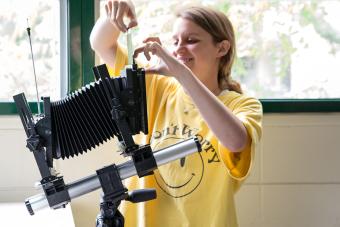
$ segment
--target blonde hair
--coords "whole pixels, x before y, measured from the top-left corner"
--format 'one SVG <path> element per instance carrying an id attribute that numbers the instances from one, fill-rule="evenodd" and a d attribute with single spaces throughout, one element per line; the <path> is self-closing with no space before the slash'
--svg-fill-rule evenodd
<path id="1" fill-rule="evenodd" d="M 181 9 L 176 13 L 176 17 L 178 17 L 189 20 L 193 22 L 202 28 L 209 33 L 212 37 L 214 42 L 217 43 L 227 39 L 230 44 L 230 48 L 225 56 L 221 57 L 219 65 L 218 74 L 218 84 L 221 89 L 228 89 L 242 94 L 242 90 L 240 84 L 231 78 L 231 70 L 236 54 L 236 47 L 234 30 L 232 25 L 230 21 L 226 15 L 216 10 L 207 7 L 201 6 L 190 6 Z"/>

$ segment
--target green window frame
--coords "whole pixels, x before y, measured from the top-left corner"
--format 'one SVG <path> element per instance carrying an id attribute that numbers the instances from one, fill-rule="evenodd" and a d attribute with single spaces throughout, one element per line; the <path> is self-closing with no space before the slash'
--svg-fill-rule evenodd
<path id="1" fill-rule="evenodd" d="M 65 0 L 67 5 L 67 19 L 68 23 L 67 30 L 67 49 L 68 53 L 67 66 L 68 87 L 67 92 L 73 91 L 94 80 L 93 78 L 92 67 L 95 63 L 95 57 L 89 42 L 89 36 L 96 19 L 95 16 L 95 5 L 100 2 L 97 0 Z M 310 112 L 340 112 L 340 98 L 335 99 L 260 99 L 263 106 L 264 113 L 287 113 Z M 0 115 L 15 115 L 17 112 L 14 102 L 2 102 L 0 105 Z M 77 56 L 73 56 L 70 52 L 73 48 L 80 48 L 80 54 Z M 37 107 L 35 103 L 29 103 L 33 112 L 37 113 Z M 77 40 L 80 42 L 70 42 L 73 40 Z M 75 47 L 72 45 L 80 45 L 81 46 Z"/>
<path id="2" fill-rule="evenodd" d="M 340 112 L 340 99 L 260 99 L 263 106 L 263 112 L 266 113 L 305 113 L 310 112 L 308 113 L 319 112 Z"/>

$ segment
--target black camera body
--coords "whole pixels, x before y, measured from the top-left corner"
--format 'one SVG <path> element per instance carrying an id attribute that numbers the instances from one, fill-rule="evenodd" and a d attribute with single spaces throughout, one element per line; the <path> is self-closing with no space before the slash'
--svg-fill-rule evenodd
<path id="1" fill-rule="evenodd" d="M 134 143 L 132 136 L 141 132 L 148 134 L 148 128 L 145 82 L 145 72 L 143 68 L 139 68 L 134 64 L 122 70 L 121 75 L 111 78 L 105 64 L 92 68 L 97 80 L 81 88 L 59 101 L 51 102 L 49 97 L 43 97 L 44 113 L 34 118 L 23 93 L 15 95 L 14 99 L 27 136 L 27 146 L 34 155 L 42 178 L 40 182 L 50 207 L 57 208 L 64 206 L 71 200 L 62 176 L 58 176 L 52 171 L 53 165 L 53 159 L 66 158 L 77 156 L 116 136 L 124 148 L 122 155 L 132 157 L 133 162 L 140 177 L 150 174 L 157 166 L 149 145 L 140 146 Z M 98 177 L 103 183 L 102 188 L 109 192 L 112 188 L 108 176 L 113 176 L 112 172 L 102 168 L 106 171 L 97 171 Z M 26 203 L 28 209 L 32 215 L 34 213 L 28 202 Z M 115 185 L 120 185 L 118 178 L 113 178 Z M 116 193 L 114 191 L 107 194 Z"/>

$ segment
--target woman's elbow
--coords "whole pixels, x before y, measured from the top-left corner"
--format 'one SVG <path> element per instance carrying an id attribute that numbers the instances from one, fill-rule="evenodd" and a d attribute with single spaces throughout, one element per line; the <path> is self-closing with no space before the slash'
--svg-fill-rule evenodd
<path id="1" fill-rule="evenodd" d="M 99 45 L 96 39 L 92 33 L 91 33 L 89 38 L 90 44 L 92 50 L 97 51 L 99 49 Z"/>
<path id="2" fill-rule="evenodd" d="M 225 143 L 221 143 L 231 152 L 236 153 L 241 152 L 244 150 L 248 143 L 249 138 L 247 133 L 246 129 L 242 130 L 232 139 L 229 137 L 230 138 L 226 138 L 226 142 Z"/>

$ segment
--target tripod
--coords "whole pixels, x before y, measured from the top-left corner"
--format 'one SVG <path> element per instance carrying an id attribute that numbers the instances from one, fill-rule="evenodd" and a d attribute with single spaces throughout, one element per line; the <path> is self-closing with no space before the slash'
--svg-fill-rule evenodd
<path id="1" fill-rule="evenodd" d="M 96 219 L 96 227 L 124 227 L 124 218 L 118 209 L 119 206 L 122 200 L 126 200 L 135 203 L 147 201 L 156 198 L 156 193 L 155 189 L 142 189 L 136 190 L 129 192 L 127 190 L 123 185 L 116 165 L 115 164 L 96 171 L 101 184 L 103 191 L 103 193 L 100 204 L 100 212 Z"/>

